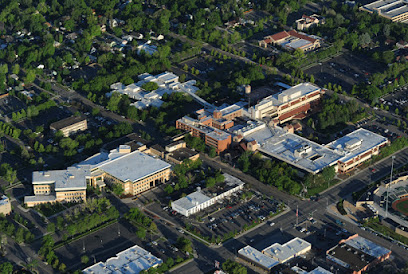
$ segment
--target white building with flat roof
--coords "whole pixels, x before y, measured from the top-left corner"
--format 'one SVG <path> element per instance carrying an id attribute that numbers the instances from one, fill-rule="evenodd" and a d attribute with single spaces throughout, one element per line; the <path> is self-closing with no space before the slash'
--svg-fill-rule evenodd
<path id="1" fill-rule="evenodd" d="M 248 245 L 238 250 L 238 256 L 263 269 L 267 271 L 269 271 L 275 266 L 279 264 L 280 262 L 266 255 L 254 248 Z"/>
<path id="2" fill-rule="evenodd" d="M 117 253 L 115 257 L 112 257 L 106 260 L 106 262 L 99 262 L 83 270 L 84 274 L 137 274 L 144 270 L 147 270 L 153 267 L 154 268 L 158 267 L 159 265 L 163 263 L 163 259 L 158 258 L 149 252 L 142 248 L 136 245 L 121 252 Z"/>
<path id="3" fill-rule="evenodd" d="M 264 154 L 286 162 L 298 168 L 306 171 L 315 174 L 330 166 L 334 166 L 338 173 L 346 173 L 362 164 L 373 156 L 378 154 L 381 147 L 385 146 L 389 143 L 388 139 L 382 136 L 365 129 L 360 128 L 324 146 L 292 133 L 288 132 L 279 126 L 273 127 L 259 127 L 259 130 L 251 132 L 244 137 L 248 144 L 248 148 L 253 151 L 258 150 Z"/>
<path id="4" fill-rule="evenodd" d="M 119 82 L 115 83 L 110 86 L 111 92 L 106 93 L 106 97 L 110 97 L 114 92 L 127 95 L 136 102 L 129 104 L 139 109 L 142 109 L 153 106 L 159 108 L 165 102 L 161 100 L 164 94 L 170 94 L 174 92 L 192 92 L 194 93 L 199 89 L 193 85 L 197 83 L 192 80 L 182 83 L 179 82 L 179 76 L 171 72 L 166 71 L 157 75 L 152 75 L 148 73 L 144 73 L 138 76 L 139 81 L 126 86 Z M 149 92 L 143 89 L 143 85 L 150 82 L 154 82 L 159 86 L 156 90 Z"/>
<path id="5" fill-rule="evenodd" d="M 65 170 L 37 171 L 32 173 L 32 181 L 34 196 L 24 196 L 24 203 L 29 207 L 44 203 L 65 202 L 80 202 L 86 200 L 87 179 L 91 178 L 90 166 L 83 166 L 79 168 L 75 167 L 70 167 Z"/>
<path id="6" fill-rule="evenodd" d="M 334 151 L 344 156 L 338 160 L 338 172 L 345 173 L 353 169 L 369 159 L 374 155 L 378 155 L 380 148 L 388 144 L 389 140 L 385 137 L 362 128 L 360 128 L 328 144 L 326 146 Z"/>
<path id="7" fill-rule="evenodd" d="M 298 168 L 306 171 L 315 174 L 321 171 L 326 167 L 336 165 L 338 160 L 344 157 L 339 153 L 334 151 L 324 146 L 297 135 L 289 132 L 280 127 L 276 126 L 274 127 L 265 127 L 257 131 L 247 135 L 245 138 L 248 142 L 248 146 L 253 150 L 258 150 L 264 154 L 286 162 Z"/>
<path id="8" fill-rule="evenodd" d="M 303 239 L 297 237 L 282 245 L 278 243 L 275 243 L 268 247 L 263 250 L 262 253 L 269 256 L 280 263 L 284 263 L 288 261 L 293 258 L 306 253 L 311 250 L 311 244 Z"/>
<path id="9" fill-rule="evenodd" d="M 319 102 L 322 94 L 321 88 L 311 83 L 302 83 L 275 94 L 267 97 L 263 99 L 255 105 L 249 108 L 249 112 L 252 119 L 261 119 L 265 117 L 269 117 L 273 120 L 277 119 L 278 123 L 283 123 L 294 118 L 303 118 L 312 107 Z"/>
<path id="10" fill-rule="evenodd" d="M 365 11 L 371 13 L 375 13 L 381 16 L 393 21 L 393 22 L 397 22 L 408 23 L 408 0 L 378 0 L 360 7 L 360 10 Z"/>
<path id="11" fill-rule="evenodd" d="M 221 192 L 211 197 L 211 194 L 206 194 L 199 190 L 177 200 L 171 203 L 171 206 L 173 210 L 187 217 L 196 213 L 204 209 L 209 207 L 217 202 L 217 201 L 229 196 L 234 193 L 238 191 L 243 189 L 244 183 L 239 179 L 231 175 L 227 174 L 223 174 L 225 179 L 225 185 L 227 190 Z"/>

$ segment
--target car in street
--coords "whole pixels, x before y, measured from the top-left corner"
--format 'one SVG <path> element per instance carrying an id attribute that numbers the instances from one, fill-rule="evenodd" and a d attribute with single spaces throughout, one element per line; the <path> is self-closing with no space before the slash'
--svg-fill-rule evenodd
<path id="1" fill-rule="evenodd" d="M 275 225 L 274 221 L 273 223 L 272 221 L 270 224 L 271 227 Z"/>

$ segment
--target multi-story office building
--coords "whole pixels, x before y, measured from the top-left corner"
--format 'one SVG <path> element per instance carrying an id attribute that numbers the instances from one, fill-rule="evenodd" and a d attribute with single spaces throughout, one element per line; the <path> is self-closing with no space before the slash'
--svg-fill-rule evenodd
<path id="1" fill-rule="evenodd" d="M 45 203 L 64 202 L 80 202 L 86 200 L 86 195 L 87 179 L 91 178 L 89 166 L 79 168 L 71 167 L 66 170 L 40 171 L 33 172 L 33 176 L 32 180 L 34 196 L 25 196 L 24 201 L 27 206 L 30 207 Z"/>
<path id="2" fill-rule="evenodd" d="M 213 127 L 206 125 L 205 121 L 201 122 L 198 120 L 186 116 L 176 121 L 176 128 L 184 130 L 190 132 L 192 136 L 200 138 L 204 140 L 207 145 L 215 148 L 217 153 L 220 153 L 228 148 L 232 141 L 231 135 L 227 133 Z"/>
<path id="3" fill-rule="evenodd" d="M 310 16 L 304 15 L 303 15 L 301 19 L 296 20 L 297 28 L 297 29 L 301 31 L 320 24 L 324 24 L 324 19 L 319 16 L 319 15 L 314 14 Z"/>
<path id="4" fill-rule="evenodd" d="M 318 104 L 322 95 L 322 89 L 310 83 L 302 83 L 276 94 L 266 97 L 257 104 L 251 107 L 249 111 L 252 119 L 261 119 L 265 117 L 269 117 L 273 120 L 275 120 L 279 123 L 283 123 L 295 118 L 301 119 L 305 117 L 308 112 L 313 106 Z"/>
<path id="5" fill-rule="evenodd" d="M 373 156 L 378 154 L 381 147 L 383 147 L 389 143 L 388 139 L 382 136 L 365 129 L 361 128 L 348 134 L 328 144 L 327 147 L 344 156 L 337 161 L 338 173 L 346 173 L 362 164 Z"/>
<path id="6" fill-rule="evenodd" d="M 77 116 L 73 116 L 68 118 L 55 122 L 50 125 L 50 129 L 55 132 L 60 131 L 62 132 L 65 137 L 67 137 L 71 134 L 75 133 L 79 131 L 83 131 L 87 129 L 87 121 L 85 118 Z"/>
<path id="7" fill-rule="evenodd" d="M 170 179 L 171 171 L 171 165 L 163 161 L 136 150 L 130 153 L 126 153 L 125 155 L 113 159 L 109 159 L 93 167 L 91 171 L 92 176 L 98 181 L 102 180 L 110 185 L 114 183 L 123 185 L 124 194 L 136 195 L 146 191 L 154 187 L 159 183 L 164 183 Z"/>
<path id="8" fill-rule="evenodd" d="M 130 146 L 123 145 L 109 153 L 100 153 L 95 155 L 74 167 L 70 167 L 66 170 L 40 171 L 33 172 L 33 180 L 32 180 L 34 196 L 25 196 L 25 203 L 30 207 L 43 203 L 64 202 L 80 202 L 86 200 L 86 189 L 88 185 L 102 189 L 108 184 L 121 184 L 124 190 L 124 194 L 136 195 L 155 187 L 157 183 L 169 180 L 171 173 L 171 165 L 163 161 L 136 150 L 132 152 Z"/>
<path id="9" fill-rule="evenodd" d="M 394 22 L 408 23 L 408 1 L 404 0 L 378 0 L 360 7 L 359 9 L 371 13 L 375 13 Z"/>

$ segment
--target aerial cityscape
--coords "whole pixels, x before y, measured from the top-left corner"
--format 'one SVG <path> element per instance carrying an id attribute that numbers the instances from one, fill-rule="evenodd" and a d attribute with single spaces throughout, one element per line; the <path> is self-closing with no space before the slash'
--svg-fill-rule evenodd
<path id="1" fill-rule="evenodd" d="M 408 272 L 408 0 L 234 0 L 148 0 L 0 0 L 0 273 L 149 274 L 157 273 L 210 274 L 284 273 L 289 274 L 379 273 L 402 274 Z"/>

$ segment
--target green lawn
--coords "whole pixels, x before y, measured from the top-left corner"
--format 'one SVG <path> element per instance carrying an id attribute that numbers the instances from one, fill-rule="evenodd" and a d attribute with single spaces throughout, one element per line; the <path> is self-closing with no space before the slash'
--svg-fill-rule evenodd
<path id="1" fill-rule="evenodd" d="M 405 200 L 396 204 L 396 207 L 398 211 L 406 215 L 408 215 L 408 199 L 406 200 Z"/>

